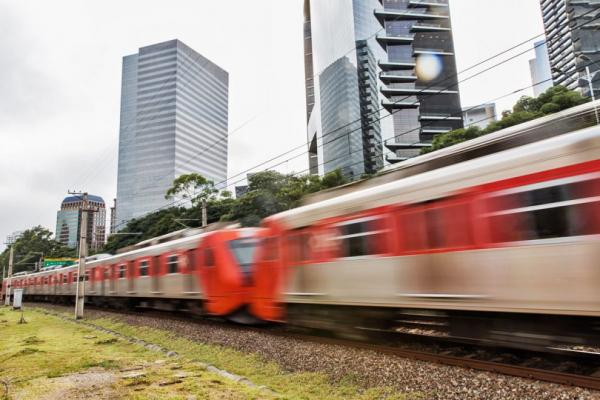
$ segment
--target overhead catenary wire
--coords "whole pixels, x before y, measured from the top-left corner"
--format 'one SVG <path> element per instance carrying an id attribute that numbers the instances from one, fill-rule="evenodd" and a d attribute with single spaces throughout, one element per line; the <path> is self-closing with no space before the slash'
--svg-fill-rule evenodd
<path id="1" fill-rule="evenodd" d="M 225 179 L 225 180 L 215 184 L 227 183 L 227 181 L 233 178 L 249 172 L 259 167 L 293 152 L 310 144 L 310 141 L 309 141 L 299 146 L 295 147 L 250 168 Z M 506 59 L 472 75 L 457 83 L 446 87 L 448 88 L 456 86 L 460 83 L 469 80 L 520 56 L 529 52 L 548 41 L 544 41 L 537 44 L 534 48 L 521 52 Z M 475 64 L 467 69 L 456 74 L 455 76 L 457 76 L 465 71 L 472 69 L 482 64 L 519 47 L 542 35 L 543 33 L 531 38 L 516 45 L 495 55 Z M 423 93 L 421 92 L 428 89 L 426 88 L 422 88 L 415 94 L 404 97 L 404 99 L 416 96 L 416 95 L 431 96 L 439 94 L 440 93 Z M 577 26 L 571 28 L 572 30 L 580 28 L 600 18 L 600 15 L 599 15 Z M 296 156 L 286 160 L 276 165 L 280 165 L 300 156 L 301 155 L 308 153 L 308 150 Z M 371 123 L 375 122 L 394 114 L 392 112 L 370 122 Z M 340 129 L 339 127 L 322 135 L 322 138 L 335 132 Z M 173 205 L 173 203 L 158 208 L 149 212 L 158 211 L 162 209 L 167 208 Z M 336 140 L 362 128 L 362 126 L 359 128 L 349 132 L 335 139 Z M 361 121 L 362 117 L 361 118 L 351 122 L 345 126 Z M 394 136 L 394 139 L 407 133 L 408 132 L 403 132 L 402 134 Z M 117 227 L 129 221 L 123 221 L 115 226 Z M 583 15 L 584 16 L 596 10 L 592 9 Z M 330 142 L 320 144 L 321 147 Z M 228 184 L 225 186 L 228 187 L 232 185 Z M 441 91 L 447 89 L 439 89 Z M 449 76 L 446 80 L 451 78 Z M 377 110 L 380 111 L 384 108 Z M 396 101 L 401 101 L 402 99 Z"/>
<path id="2" fill-rule="evenodd" d="M 493 102 L 536 86 L 552 80 L 551 78 L 534 83 L 531 85 L 517 89 L 498 97 L 486 101 L 469 109 L 474 109 L 490 102 Z M 177 200 L 149 212 L 146 215 L 166 209 L 183 205 L 187 202 L 187 199 L 180 199 L 182 200 Z M 338 159 L 348 157 L 348 156 L 357 152 L 362 152 L 362 148 L 350 153 L 346 153 L 334 159 L 318 164 L 319 166 L 323 166 Z M 266 170 L 276 167 L 292 160 L 304 154 L 302 153 L 271 166 Z M 228 184 L 226 188 L 245 181 L 246 177 L 239 180 Z M 310 168 L 290 174 L 294 176 L 309 172 Z M 477 123 L 494 118 L 492 117 L 487 117 L 475 122 Z M 365 161 L 361 160 L 348 166 L 353 166 Z M 118 226 L 128 223 L 130 221 L 125 221 L 117 225 Z M 383 147 L 381 153 L 382 157 L 386 151 Z M 387 150 L 388 154 L 395 154 L 394 152 Z M 377 155 L 373 155 L 372 157 L 379 156 Z"/>

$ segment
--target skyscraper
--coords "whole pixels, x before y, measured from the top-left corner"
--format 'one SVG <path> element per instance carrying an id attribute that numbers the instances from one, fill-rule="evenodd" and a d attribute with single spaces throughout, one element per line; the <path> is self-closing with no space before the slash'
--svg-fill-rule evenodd
<path id="1" fill-rule="evenodd" d="M 447 0 L 343 0 L 332 2 L 304 0 L 304 31 L 305 77 L 309 150 L 309 162 L 311 173 L 325 173 L 340 168 L 347 177 L 354 179 L 365 173 L 373 173 L 382 167 L 385 159 L 389 162 L 397 162 L 418 154 L 421 148 L 429 145 L 434 136 L 462 126 L 462 120 L 450 19 Z"/>
<path id="2" fill-rule="evenodd" d="M 529 60 L 530 71 L 533 88 L 534 96 L 538 96 L 549 88 L 553 86 L 551 69 L 548 54 L 548 49 L 545 41 L 534 42 L 535 58 Z"/>
<path id="3" fill-rule="evenodd" d="M 195 172 L 217 183 L 225 180 L 227 171 L 228 99 L 228 73 L 177 39 L 140 48 L 138 53 L 123 57 L 117 196 L 116 225 L 118 231 L 129 220 L 161 207 L 168 206 L 170 202 L 163 197 L 175 178 L 183 174 Z"/>
<path id="4" fill-rule="evenodd" d="M 589 84 L 586 80 L 587 76 L 586 71 L 586 65 L 592 74 L 600 69 L 600 20 L 596 19 L 600 16 L 600 2 L 593 0 L 540 0 L 541 10 L 545 29 L 548 52 L 553 81 L 555 85 L 563 85 L 570 89 L 578 89 L 585 95 L 590 95 Z M 594 82 L 594 93 L 599 90 L 597 82 Z"/>
<path id="5" fill-rule="evenodd" d="M 83 207 L 83 200 L 81 196 L 68 196 L 61 202 L 61 208 L 57 213 L 57 219 L 55 235 L 55 240 L 72 248 L 77 248 L 79 240 L 81 223 L 81 210 Z M 87 240 L 89 249 L 96 250 L 100 249 L 105 243 L 106 235 L 106 210 L 104 201 L 100 196 L 89 195 L 88 198 L 90 208 L 96 209 L 96 211 L 88 214 Z"/>
<path id="6" fill-rule="evenodd" d="M 463 126 L 450 15 L 448 0 L 382 0 L 383 10 L 376 10 L 375 14 L 385 30 L 376 36 L 387 52 L 387 60 L 381 60 L 380 65 L 383 71 L 379 78 L 383 84 L 382 91 L 387 99 L 383 102 L 386 109 L 393 113 L 394 127 L 394 139 L 386 142 L 386 147 L 395 153 L 387 158 L 389 162 L 397 162 L 419 154 L 421 148 L 429 146 L 434 136 Z"/>

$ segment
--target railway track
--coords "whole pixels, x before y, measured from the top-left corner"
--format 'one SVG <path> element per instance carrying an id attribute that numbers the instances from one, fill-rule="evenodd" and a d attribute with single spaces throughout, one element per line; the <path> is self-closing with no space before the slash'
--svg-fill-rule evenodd
<path id="1" fill-rule="evenodd" d="M 356 328 L 361 331 L 368 331 L 371 342 L 328 336 L 322 332 L 306 333 L 294 332 L 283 326 L 251 327 L 232 324 L 218 318 L 204 318 L 181 313 L 144 309 L 133 311 L 109 309 L 101 307 L 88 306 L 88 308 L 128 315 L 141 315 L 195 323 L 199 324 L 204 323 L 224 324 L 249 331 L 329 345 L 343 346 L 372 351 L 404 358 L 453 366 L 566 385 L 576 386 L 589 389 L 600 390 L 600 353 L 554 348 L 548 348 L 543 351 L 539 350 L 511 349 L 489 343 L 477 343 L 472 340 L 465 340 L 444 336 L 433 336 L 383 331 L 365 328 Z"/>

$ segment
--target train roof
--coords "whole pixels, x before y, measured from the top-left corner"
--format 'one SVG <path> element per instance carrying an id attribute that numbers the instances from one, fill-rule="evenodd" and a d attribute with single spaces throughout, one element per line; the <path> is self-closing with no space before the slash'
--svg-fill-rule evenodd
<path id="1" fill-rule="evenodd" d="M 398 203 L 407 204 L 440 198 L 470 187 L 535 172 L 541 168 L 548 169 L 557 167 L 561 163 L 565 165 L 597 159 L 600 146 L 600 128 L 596 126 L 567 134 L 496 153 L 472 160 L 466 161 L 379 185 L 368 187 L 277 214 L 267 218 L 267 221 L 280 221 L 288 229 L 300 228 L 324 219 L 358 212 L 377 207 Z"/>
<path id="2" fill-rule="evenodd" d="M 371 178 L 353 182 L 334 188 L 322 191 L 306 196 L 303 201 L 303 205 L 315 203 L 347 193 L 373 186 L 377 186 L 392 181 L 484 156 L 564 134 L 595 125 L 595 108 L 600 106 L 600 100 L 597 100 L 513 126 L 473 139 L 426 154 L 411 158 L 405 161 L 385 167 L 377 176 Z"/>
<path id="3" fill-rule="evenodd" d="M 119 254 L 92 260 L 86 259 L 86 266 L 92 267 L 96 265 L 110 264 L 135 259 L 141 256 L 152 255 L 156 255 L 171 250 L 189 249 L 194 248 L 198 240 L 215 231 L 203 231 L 189 236 L 185 236 L 174 240 L 160 243 L 146 247 L 137 248 L 127 252 Z M 72 265 L 51 270 L 45 270 L 26 275 L 29 277 L 44 275 L 48 273 L 63 272 L 78 268 L 78 263 Z M 249 232 L 253 232 L 261 228 L 236 228 L 236 229 Z"/>

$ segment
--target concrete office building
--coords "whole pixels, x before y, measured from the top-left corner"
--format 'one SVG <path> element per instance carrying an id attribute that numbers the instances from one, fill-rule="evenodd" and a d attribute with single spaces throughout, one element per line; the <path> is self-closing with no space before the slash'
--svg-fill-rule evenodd
<path id="1" fill-rule="evenodd" d="M 545 41 L 539 41 L 534 43 L 535 57 L 529 61 L 530 71 L 534 94 L 535 98 L 548 89 L 553 86 L 553 82 L 550 64 L 548 56 L 548 49 Z"/>
<path id="2" fill-rule="evenodd" d="M 497 119 L 496 114 L 496 108 L 495 103 L 488 103 L 472 107 L 467 107 L 463 108 L 463 120 L 465 128 L 473 126 L 476 126 L 482 129 L 486 128 L 489 124 Z"/>
<path id="3" fill-rule="evenodd" d="M 227 173 L 228 97 L 228 73 L 177 39 L 140 48 L 138 53 L 123 57 L 117 196 L 116 223 L 117 230 L 122 229 L 127 221 L 173 203 L 163 197 L 175 178 L 183 174 L 195 172 L 217 183 L 224 181 Z"/>
<path id="4" fill-rule="evenodd" d="M 555 85 L 563 85 L 570 89 L 579 89 L 583 95 L 590 96 L 589 83 L 583 78 L 587 78 L 586 65 L 592 74 L 600 69 L 600 9 L 600 3 L 596 0 L 540 0 L 541 10 L 545 29 L 549 60 L 553 80 Z M 594 81 L 594 91 L 598 96 L 600 74 L 596 74 Z"/>
<path id="5" fill-rule="evenodd" d="M 365 173 L 372 173 L 383 167 L 384 161 L 397 162 L 418 154 L 422 146 L 428 146 L 435 135 L 462 127 L 462 121 L 450 20 L 447 0 L 424 1 L 410 0 L 344 0 L 333 2 L 304 0 L 304 17 L 305 78 L 309 151 L 309 162 L 311 173 L 326 173 L 340 168 L 346 177 L 354 179 Z"/>
<path id="6" fill-rule="evenodd" d="M 81 223 L 81 210 L 83 207 L 83 201 L 81 196 L 68 196 L 62 201 L 60 210 L 57 213 L 57 219 L 55 235 L 55 240 L 71 248 L 78 248 Z M 97 211 L 88 213 L 88 222 L 87 235 L 88 249 L 97 250 L 101 248 L 106 242 L 106 209 L 104 200 L 100 196 L 88 195 L 88 201 L 89 207 Z"/>

